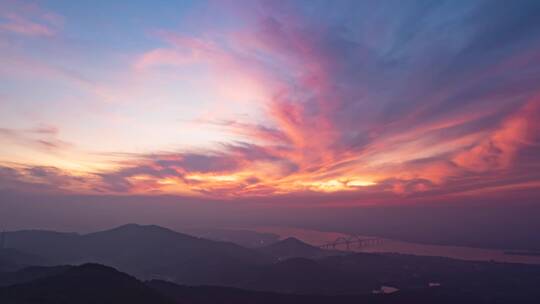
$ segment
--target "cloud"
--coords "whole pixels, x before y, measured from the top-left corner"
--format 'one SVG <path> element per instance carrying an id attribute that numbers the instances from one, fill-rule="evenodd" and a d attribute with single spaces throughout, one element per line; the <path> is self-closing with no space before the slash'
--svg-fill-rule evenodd
<path id="1" fill-rule="evenodd" d="M 74 145 L 59 138 L 59 132 L 58 128 L 54 126 L 41 124 L 31 129 L 22 129 L 0 128 L 0 141 L 8 142 L 5 144 L 14 144 L 51 153 L 61 152 L 72 148 Z"/>
<path id="2" fill-rule="evenodd" d="M 156 31 L 161 44 L 142 53 L 134 61 L 132 67 L 139 73 L 154 72 L 164 68 L 180 73 L 186 73 L 185 67 L 202 66 L 210 70 L 217 80 L 205 86 L 212 90 L 217 83 L 235 96 L 246 100 L 243 105 L 261 111 L 257 118 L 217 119 L 209 115 L 194 120 L 198 124 L 216 127 L 237 136 L 239 142 L 224 142 L 213 150 L 192 150 L 134 154 L 131 158 L 100 172 L 91 172 L 97 181 L 95 189 L 117 193 L 168 193 L 228 197 L 319 195 L 328 201 L 343 199 L 348 202 L 439 196 L 469 191 L 470 187 L 500 189 L 501 184 L 532 183 L 539 178 L 523 169 L 524 165 L 539 166 L 540 158 L 532 152 L 538 148 L 538 95 L 540 39 L 539 6 L 537 1 L 507 2 L 410 2 L 406 3 L 343 1 L 331 5 L 299 1 L 279 5 L 266 3 L 241 7 L 231 4 L 245 20 L 232 27 L 206 26 L 197 34 L 188 34 L 184 31 Z M 39 128 L 32 131 L 3 130 L 5 138 L 25 138 L 32 134 L 31 144 L 54 148 L 55 129 Z"/>
<path id="3" fill-rule="evenodd" d="M 174 50 L 166 49 L 156 49 L 148 52 L 144 54 L 139 58 L 135 64 L 135 68 L 139 69 L 143 69 L 162 66 L 163 65 L 168 66 L 172 65 L 177 66 L 182 66 L 192 62 L 192 60 Z"/>
<path id="4" fill-rule="evenodd" d="M 277 171 L 273 174 L 280 175 L 292 172 L 295 166 L 287 160 L 262 147 L 250 144 L 237 143 L 224 145 L 221 152 L 186 152 L 140 155 L 134 160 L 123 163 L 117 170 L 98 173 L 101 178 L 104 189 L 116 192 L 126 192 L 133 191 L 142 192 L 150 190 L 159 192 L 168 190 L 173 192 L 187 194 L 200 194 L 217 195 L 249 192 L 249 188 L 254 188 L 259 182 L 266 180 L 265 176 L 269 174 L 268 170 L 257 172 L 258 168 L 267 168 L 274 167 Z M 271 188 L 266 187 L 266 191 L 272 191 Z"/>
<path id="5" fill-rule="evenodd" d="M 484 171 L 510 168 L 513 163 L 519 150 L 526 146 L 537 145 L 540 143 L 540 122 L 538 118 L 540 117 L 540 99 L 536 97 L 527 103 L 518 111 L 506 119 L 498 129 L 497 129 L 486 139 L 454 157 L 454 162 L 462 167 L 472 171 Z"/>
<path id="6" fill-rule="evenodd" d="M 92 181 L 90 177 L 77 176 L 52 166 L 29 166 L 17 164 L 9 166 L 0 165 L 0 190 L 9 190 L 30 193 L 67 193 L 71 192 L 86 193 L 90 193 L 91 188 L 95 181 Z"/>
<path id="7" fill-rule="evenodd" d="M 38 37 L 49 37 L 54 36 L 62 25 L 63 19 L 58 15 L 44 9 L 32 3 L 19 1 L 11 1 L 3 1 L 0 5 L 0 32 L 6 32 L 23 36 Z"/>
<path id="8" fill-rule="evenodd" d="M 538 11 L 538 5 L 533 2 L 509 6 L 507 11 L 499 2 L 492 4 L 409 3 L 401 10 L 389 10 L 386 3 L 374 5 L 355 2 L 343 2 L 331 8 L 316 3 L 308 12 L 302 2 L 280 6 L 264 5 L 246 8 L 257 12 L 245 22 L 251 23 L 236 30 L 206 29 L 203 35 L 193 36 L 161 30 L 158 35 L 168 46 L 151 49 L 140 56 L 133 66 L 141 70 L 165 67 L 181 69 L 186 66 L 203 65 L 210 67 L 227 82 L 228 75 L 235 73 L 253 79 L 259 87 L 265 88 L 261 107 L 265 121 L 216 120 L 200 119 L 198 123 L 216 126 L 240 136 L 252 145 L 223 143 L 221 151 L 146 155 L 114 172 L 102 173 L 103 181 L 116 191 L 140 189 L 166 190 L 175 187 L 186 193 L 241 195 L 316 192 L 350 192 L 362 197 L 362 192 L 379 191 L 402 195 L 440 193 L 446 188 L 459 189 L 461 183 L 488 170 L 504 169 L 517 175 L 516 156 L 524 146 L 536 144 L 532 123 L 538 114 L 533 101 L 520 110 L 520 105 L 537 93 L 538 69 L 534 50 L 540 49 L 533 11 Z M 232 83 L 232 90 L 243 90 L 242 84 Z"/>

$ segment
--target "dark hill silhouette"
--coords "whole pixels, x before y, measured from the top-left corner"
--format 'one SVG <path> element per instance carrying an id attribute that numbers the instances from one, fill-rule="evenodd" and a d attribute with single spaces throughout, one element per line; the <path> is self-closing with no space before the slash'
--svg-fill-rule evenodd
<path id="1" fill-rule="evenodd" d="M 267 258 L 258 252 L 231 243 L 211 241 L 176 232 L 159 226 L 128 224 L 109 230 L 84 235 L 37 231 L 7 232 L 7 246 L 23 250 L 43 257 L 58 264 L 78 264 L 91 262 L 107 264 L 135 275 L 145 278 L 164 278 L 183 281 L 184 278 L 200 271 L 207 274 L 206 279 L 212 278 L 213 265 L 235 265 L 241 262 L 242 266 L 254 265 L 266 262 Z M 216 283 L 211 280 L 202 280 L 194 283 Z"/>
<path id="2" fill-rule="evenodd" d="M 9 233 L 6 246 L 17 244 L 26 249 L 35 248 L 33 254 L 43 255 L 50 260 L 58 259 L 56 255 L 65 258 L 59 264 L 73 264 L 91 262 L 107 264 L 143 279 L 163 279 L 186 285 L 215 285 L 242 288 L 250 290 L 295 293 L 313 293 L 329 295 L 365 294 L 384 286 L 391 286 L 402 290 L 428 290 L 431 282 L 439 283 L 449 290 L 478 294 L 513 294 L 517 291 L 539 295 L 537 284 L 540 280 L 540 266 L 483 262 L 462 261 L 436 257 L 424 257 L 395 254 L 375 254 L 363 253 L 313 258 L 292 258 L 277 261 L 273 258 L 266 258 L 261 251 L 244 248 L 230 243 L 210 241 L 156 226 L 145 226 L 130 224 L 113 229 L 84 235 L 48 233 L 37 232 L 37 237 L 44 236 L 54 241 L 55 247 L 51 248 L 42 240 L 32 241 L 31 233 L 26 231 L 21 238 L 17 239 L 18 232 Z M 298 251 L 309 254 L 321 250 L 295 240 L 287 240 L 277 244 L 273 248 Z"/>
<path id="3" fill-rule="evenodd" d="M 536 298 L 516 294 L 516 298 L 507 298 L 501 297 L 496 302 L 479 294 L 466 294 L 442 288 L 435 288 L 427 290 L 414 290 L 385 295 L 345 295 L 335 296 L 312 294 L 292 294 L 269 292 L 260 292 L 234 288 L 210 286 L 200 286 L 196 287 L 182 286 L 163 281 L 154 280 L 146 283 L 152 288 L 162 294 L 180 303 L 201 304 L 322 304 L 405 304 L 413 303 L 418 304 L 453 304 L 457 303 L 466 304 L 493 304 L 514 303 L 518 299 L 519 303 L 536 304 Z"/>
<path id="4" fill-rule="evenodd" d="M 169 282 L 154 280 L 144 283 L 113 268 L 95 264 L 86 264 L 81 266 L 42 267 L 38 269 L 25 269 L 11 275 L 20 279 L 18 283 L 0 288 L 0 303 L 18 304 L 43 303 L 61 303 L 65 304 L 76 303 L 112 303 L 157 304 L 166 303 L 189 304 L 226 304 L 230 303 L 241 304 L 255 303 L 259 304 L 282 303 L 309 304 L 327 303 L 338 304 L 361 303 L 380 304 L 401 303 L 517 303 L 537 303 L 540 293 L 537 289 L 538 269 L 515 268 L 511 265 L 503 265 L 507 272 L 498 275 L 507 275 L 506 282 L 491 278 L 496 271 L 491 270 L 491 275 L 482 274 L 483 282 L 478 283 L 479 276 L 468 278 L 457 278 L 461 285 L 453 285 L 431 288 L 419 288 L 404 290 L 388 295 L 360 294 L 338 295 L 322 295 L 323 289 L 303 295 L 298 294 L 252 291 L 235 288 L 211 286 L 182 286 Z M 305 259 L 292 259 L 281 263 L 278 268 L 293 264 L 293 271 L 303 272 L 312 270 L 315 262 Z M 530 280 L 529 285 L 518 281 L 515 286 L 510 283 L 518 277 L 522 280 Z M 492 263 L 485 263 L 484 268 L 488 269 Z M 474 268 L 474 263 L 467 266 Z"/>
<path id="5" fill-rule="evenodd" d="M 436 257 L 426 257 L 395 254 L 378 254 L 361 253 L 341 256 L 333 256 L 315 260 L 303 258 L 294 258 L 252 269 L 246 279 L 230 286 L 252 290 L 294 293 L 313 293 L 330 295 L 370 293 L 382 286 L 391 286 L 403 290 L 428 290 L 430 283 L 438 283 L 446 288 L 473 294 L 478 293 L 485 295 L 506 293 L 513 294 L 517 289 L 526 294 L 534 293 L 540 297 L 540 293 L 537 289 L 537 284 L 540 280 L 540 266 L 534 265 L 482 262 L 465 261 Z"/>
<path id="6" fill-rule="evenodd" d="M 259 250 L 264 253 L 272 256 L 277 258 L 281 260 L 291 258 L 303 257 L 304 258 L 318 258 L 331 255 L 337 255 L 342 253 L 337 251 L 324 250 L 320 248 L 310 245 L 294 237 L 290 237 L 285 239 L 261 248 Z"/>
<path id="7" fill-rule="evenodd" d="M 211 286 L 188 287 L 158 280 L 149 281 L 144 283 L 113 268 L 96 264 L 86 264 L 79 266 L 68 266 L 45 268 L 40 269 L 41 276 L 30 281 L 0 288 L 0 303 L 17 304 L 109 304 L 118 303 L 141 304 L 250 304 L 350 304 L 355 303 L 384 304 L 415 303 L 419 304 L 436 303 L 446 304 L 453 303 L 471 304 L 498 303 L 537 303 L 536 294 L 525 294 L 520 291 L 515 291 L 510 295 L 503 294 L 486 296 L 481 292 L 473 293 L 456 289 L 440 287 L 436 288 L 401 291 L 388 295 L 341 295 L 335 296 L 314 294 L 306 295 L 251 291 L 234 288 Z"/>
<path id="8" fill-rule="evenodd" d="M 331 269 L 322 264 L 317 261 L 305 258 L 291 258 L 262 268 L 253 278 L 240 287 L 248 289 L 266 291 L 271 291 L 287 293 L 314 294 L 341 294 L 343 289 L 350 292 L 351 288 L 347 289 L 350 285 L 342 274 Z M 368 293 L 375 288 L 379 288 L 375 282 L 360 287 L 355 281 L 352 290 L 355 293 Z"/>
<path id="9" fill-rule="evenodd" d="M 133 277 L 106 266 L 95 264 L 87 264 L 77 267 L 71 267 L 57 274 L 37 279 L 30 282 L 0 288 L 0 303 L 21 304 L 32 303 L 95 304 L 99 303 L 108 304 L 124 303 L 137 304 L 170 304 L 175 303 L 147 286 Z"/>

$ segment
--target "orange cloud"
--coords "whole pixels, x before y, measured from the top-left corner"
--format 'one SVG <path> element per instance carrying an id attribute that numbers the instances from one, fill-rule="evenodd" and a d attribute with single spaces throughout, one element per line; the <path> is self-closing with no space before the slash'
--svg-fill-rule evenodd
<path id="1" fill-rule="evenodd" d="M 520 98 L 531 93 L 531 89 L 511 83 L 500 93 L 497 81 L 488 81 L 493 74 L 524 66 L 523 60 L 512 61 L 513 54 L 482 69 L 473 69 L 468 59 L 457 69 L 440 70 L 411 49 L 404 46 L 405 59 L 392 52 L 382 54 L 352 39 L 350 35 L 317 22 L 306 25 L 290 16 L 261 17 L 254 27 L 238 33 L 205 31 L 203 37 L 189 37 L 160 31 L 159 36 L 168 46 L 150 49 L 137 57 L 130 67 L 137 73 L 154 73 L 164 66 L 180 73 L 187 66 L 202 67 L 211 74 L 201 88 L 220 92 L 218 100 L 192 120 L 199 124 L 207 124 L 238 136 L 212 150 L 173 150 L 164 152 L 132 154 L 129 159 L 115 163 L 100 171 L 87 172 L 85 188 L 104 193 L 167 193 L 221 197 L 241 197 L 287 195 L 347 196 L 350 201 L 368 197 L 383 198 L 394 196 L 401 198 L 416 195 L 439 195 L 449 191 L 462 191 L 471 184 L 483 188 L 477 180 L 485 178 L 484 173 L 503 170 L 514 171 L 504 176 L 498 172 L 492 178 L 511 179 L 518 170 L 515 165 L 521 151 L 537 144 L 540 112 L 538 98 L 530 101 L 518 111 L 507 117 L 503 111 L 515 107 L 516 100 L 506 97 L 515 91 L 522 92 Z M 237 116 L 233 119 L 220 115 L 232 107 L 233 103 L 241 103 L 240 110 L 256 108 L 257 117 Z M 52 143 L 41 140 L 44 135 L 51 136 L 53 131 L 42 128 L 32 136 L 40 137 L 32 143 L 53 147 Z M 8 17 L 13 33 L 28 20 Z M 48 183 L 27 174 L 21 174 L 15 180 Z M 45 30 L 26 24 L 30 32 L 46 34 Z M 441 55 L 436 52 L 430 60 L 439 60 Z M 431 79 L 440 74 L 444 81 Z M 523 180 L 537 177 L 524 174 Z"/>

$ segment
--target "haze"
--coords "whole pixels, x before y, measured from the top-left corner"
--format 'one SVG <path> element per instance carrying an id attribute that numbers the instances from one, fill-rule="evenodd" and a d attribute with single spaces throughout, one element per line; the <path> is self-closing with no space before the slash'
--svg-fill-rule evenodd
<path id="1" fill-rule="evenodd" d="M 432 243 L 500 248 L 539 248 L 540 148 L 540 26 L 539 1 L 185 1 L 89 2 L 0 0 L 0 229 L 42 228 L 69 231 L 94 231 L 130 222 L 158 224 L 177 229 L 188 227 L 242 227 L 278 225 L 379 236 Z"/>

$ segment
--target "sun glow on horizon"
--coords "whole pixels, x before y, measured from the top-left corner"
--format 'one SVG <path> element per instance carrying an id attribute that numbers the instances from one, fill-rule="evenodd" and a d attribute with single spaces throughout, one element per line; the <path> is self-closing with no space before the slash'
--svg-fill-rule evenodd
<path id="1" fill-rule="evenodd" d="M 498 12 L 470 3 L 466 8 L 437 6 L 421 14 L 422 31 L 405 31 L 419 7 L 409 2 L 410 10 L 393 10 L 384 1 L 367 8 L 363 1 L 351 1 L 349 11 L 338 5 L 329 9 L 320 3 L 305 5 L 295 0 L 281 7 L 254 2 L 246 6 L 233 2 L 199 3 L 197 7 L 170 4 L 183 18 L 166 18 L 150 9 L 151 4 L 137 3 L 125 8 L 125 20 L 104 13 L 102 23 L 88 22 L 88 10 L 46 1 L 27 6 L 17 0 L 0 5 L 0 115 L 0 190 L 7 189 L 94 194 L 178 194 L 194 196 L 237 198 L 255 196 L 305 195 L 354 197 L 356 201 L 378 197 L 389 200 L 423 196 L 442 198 L 453 193 L 476 193 L 487 196 L 496 191 L 509 191 L 515 183 L 536 185 L 538 177 L 530 168 L 540 167 L 540 91 L 538 87 L 540 39 L 531 26 L 523 27 L 508 43 L 495 39 L 494 30 L 524 21 L 514 15 L 502 20 Z M 372 18 L 369 14 L 375 7 L 386 18 Z M 451 18 L 439 18 L 444 10 L 449 10 Z M 373 28 L 382 28 L 384 33 L 373 33 Z M 224 18 L 207 19 L 212 13 Z M 485 37 L 485 43 L 478 43 L 478 37 Z M 501 44 L 502 48 L 484 47 Z"/>

